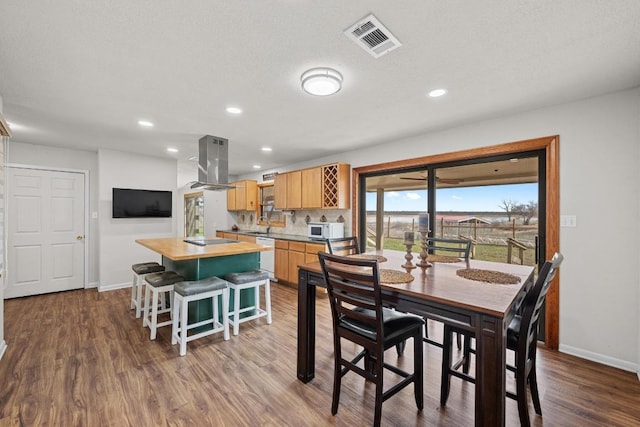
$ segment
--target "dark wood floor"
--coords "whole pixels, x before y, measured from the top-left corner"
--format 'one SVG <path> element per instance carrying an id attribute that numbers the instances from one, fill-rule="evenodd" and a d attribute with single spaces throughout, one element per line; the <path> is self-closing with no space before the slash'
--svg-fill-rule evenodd
<path id="1" fill-rule="evenodd" d="M 171 346 L 169 328 L 161 328 L 156 342 L 149 341 L 148 332 L 129 309 L 127 289 L 99 294 L 94 290 L 83 290 L 5 301 L 5 337 L 9 347 L 0 363 L 0 426 L 182 426 L 283 426 L 366 426 L 372 423 L 374 389 L 357 375 L 347 375 L 343 382 L 340 409 L 335 417 L 330 414 L 332 379 L 332 337 L 329 308 L 325 296 L 318 296 L 318 342 L 316 378 L 306 385 L 296 379 L 296 290 L 273 284 L 273 324 L 268 326 L 264 318 L 241 325 L 240 335 L 225 343 L 219 334 L 189 343 L 186 357 L 179 357 L 177 346 Z M 607 367 L 555 352 L 541 350 L 539 358 L 539 378 L 543 417 L 531 415 L 533 426 L 640 426 L 640 384 L 635 374 Z M 467 426 L 473 424 L 473 385 L 452 378 L 452 391 L 446 408 L 439 407 L 440 349 L 425 345 L 425 406 L 421 414 L 417 412 L 410 387 L 384 403 L 382 424 L 389 426 L 437 425 L 442 426 Z M 507 426 L 518 425 L 516 402 L 507 398 Z M 400 362 L 405 366 L 411 367 L 409 347 Z M 438 335 L 438 324 L 429 323 L 431 335 Z M 395 350 L 390 350 L 387 358 L 396 363 Z"/>

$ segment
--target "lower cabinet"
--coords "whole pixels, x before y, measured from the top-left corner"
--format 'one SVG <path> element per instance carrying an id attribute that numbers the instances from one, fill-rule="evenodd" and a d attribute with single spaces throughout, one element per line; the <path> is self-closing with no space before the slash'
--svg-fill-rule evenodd
<path id="1" fill-rule="evenodd" d="M 317 252 L 325 250 L 325 245 L 323 244 L 281 240 L 275 240 L 275 269 L 274 273 L 275 277 L 291 284 L 297 285 L 298 275 L 298 265 L 318 261 Z"/>

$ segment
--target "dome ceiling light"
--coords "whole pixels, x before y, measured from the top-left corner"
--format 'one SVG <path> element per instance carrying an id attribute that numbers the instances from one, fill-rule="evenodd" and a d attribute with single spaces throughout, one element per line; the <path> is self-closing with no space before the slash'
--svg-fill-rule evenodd
<path id="1" fill-rule="evenodd" d="M 303 90 L 311 95 L 320 96 L 327 96 L 336 93 L 341 89 L 343 78 L 339 72 L 333 69 L 324 67 L 310 69 L 304 72 L 301 77 L 301 85 Z"/>

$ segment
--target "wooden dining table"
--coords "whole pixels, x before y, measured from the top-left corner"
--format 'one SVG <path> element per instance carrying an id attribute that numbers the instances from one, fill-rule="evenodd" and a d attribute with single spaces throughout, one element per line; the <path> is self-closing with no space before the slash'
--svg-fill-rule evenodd
<path id="1" fill-rule="evenodd" d="M 414 279 L 406 283 L 381 283 L 384 304 L 401 311 L 413 313 L 467 330 L 475 333 L 476 343 L 475 426 L 505 426 L 505 416 L 506 333 L 507 328 L 526 292 L 533 284 L 535 267 L 475 260 L 452 262 L 434 262 L 427 268 L 406 269 L 402 267 L 406 261 L 404 252 L 386 250 L 372 253 L 387 260 L 380 263 L 380 268 L 409 273 Z M 316 287 L 325 287 L 319 261 L 298 266 L 298 313 L 297 378 L 306 384 L 314 378 L 315 362 L 315 319 Z M 519 278 L 518 284 L 504 284 L 485 282 L 460 277 L 456 272 L 462 269 L 475 269 L 506 274 Z"/>

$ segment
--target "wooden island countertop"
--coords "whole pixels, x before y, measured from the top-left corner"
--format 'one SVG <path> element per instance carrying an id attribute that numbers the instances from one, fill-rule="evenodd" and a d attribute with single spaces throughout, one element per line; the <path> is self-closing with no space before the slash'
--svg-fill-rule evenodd
<path id="1" fill-rule="evenodd" d="M 264 251 L 273 250 L 271 247 L 264 246 L 253 243 L 238 241 L 230 243 L 201 246 L 195 244 L 184 242 L 185 237 L 177 238 L 136 239 L 137 243 L 171 260 L 176 261 L 199 259 L 252 253 Z M 214 237 L 205 237 L 206 240 L 225 240 Z"/>

